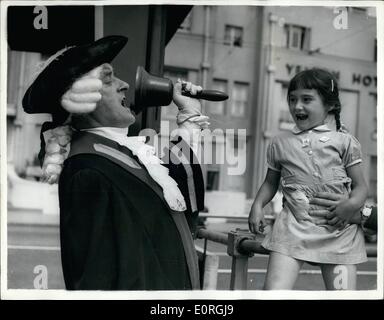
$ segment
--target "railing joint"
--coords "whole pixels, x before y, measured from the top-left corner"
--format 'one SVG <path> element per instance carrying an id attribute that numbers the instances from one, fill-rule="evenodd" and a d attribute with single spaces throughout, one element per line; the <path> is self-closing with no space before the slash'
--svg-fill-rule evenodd
<path id="1" fill-rule="evenodd" d="M 228 233 L 228 242 L 227 251 L 228 255 L 237 257 L 244 256 L 251 257 L 255 254 L 251 251 L 247 251 L 241 248 L 241 242 L 245 240 L 255 240 L 255 235 L 248 231 L 249 230 L 241 229 L 238 228 Z"/>

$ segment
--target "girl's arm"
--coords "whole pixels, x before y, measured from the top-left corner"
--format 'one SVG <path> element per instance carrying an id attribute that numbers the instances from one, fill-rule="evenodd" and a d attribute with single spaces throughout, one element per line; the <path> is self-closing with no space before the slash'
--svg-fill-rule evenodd
<path id="1" fill-rule="evenodd" d="M 347 174 L 352 180 L 352 190 L 350 194 L 348 199 L 342 201 L 334 207 L 333 212 L 335 216 L 334 221 L 330 220 L 329 225 L 338 220 L 350 221 L 354 213 L 361 208 L 364 204 L 368 195 L 368 188 L 364 178 L 362 168 L 360 163 L 354 165 L 347 168 Z"/>
<path id="2" fill-rule="evenodd" d="M 253 204 L 250 211 L 248 220 L 249 226 L 250 231 L 254 233 L 263 233 L 262 229 L 266 225 L 263 212 L 263 207 L 272 200 L 278 189 L 279 182 L 280 178 L 280 172 L 270 169 L 268 169 L 265 179 L 257 194 Z"/>

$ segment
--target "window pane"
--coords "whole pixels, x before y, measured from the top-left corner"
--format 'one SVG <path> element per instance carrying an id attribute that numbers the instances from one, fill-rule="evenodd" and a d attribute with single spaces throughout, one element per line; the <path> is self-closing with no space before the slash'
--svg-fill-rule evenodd
<path id="1" fill-rule="evenodd" d="M 241 47 L 242 43 L 242 28 L 236 28 L 234 33 L 234 46 L 238 46 Z"/>
<path id="2" fill-rule="evenodd" d="M 249 86 L 248 84 L 234 83 L 232 93 L 232 97 L 231 112 L 230 112 L 232 116 L 241 117 L 245 116 L 248 102 L 248 96 Z"/>
<path id="3" fill-rule="evenodd" d="M 228 45 L 241 47 L 242 45 L 243 32 L 243 28 L 241 27 L 226 25 L 225 28 L 224 40 L 224 44 Z"/>
<path id="4" fill-rule="evenodd" d="M 289 25 L 285 25 L 284 27 L 285 33 L 286 42 L 285 43 L 287 48 L 291 47 L 290 46 L 289 42 L 290 40 L 289 41 L 290 37 L 290 27 Z"/>
<path id="5" fill-rule="evenodd" d="M 307 50 L 308 50 L 310 45 L 309 42 L 309 37 L 310 29 L 305 27 L 293 25 L 286 25 L 285 28 L 285 34 L 287 47 L 292 49 Z"/>
<path id="6" fill-rule="evenodd" d="M 231 44 L 231 30 L 230 26 L 226 25 L 225 28 L 224 43 L 227 44 Z"/>
<path id="7" fill-rule="evenodd" d="M 292 41 L 291 46 L 294 48 L 299 48 L 299 35 L 298 30 L 294 30 L 292 36 Z"/>

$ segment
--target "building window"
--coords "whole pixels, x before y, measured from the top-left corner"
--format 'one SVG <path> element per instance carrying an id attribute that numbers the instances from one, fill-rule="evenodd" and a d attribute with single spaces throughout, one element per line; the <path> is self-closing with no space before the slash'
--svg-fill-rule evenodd
<path id="1" fill-rule="evenodd" d="M 232 89 L 232 95 L 230 113 L 231 116 L 240 117 L 244 117 L 246 114 L 247 107 L 248 105 L 248 101 L 249 85 L 245 83 L 243 83 L 235 82 Z"/>
<path id="2" fill-rule="evenodd" d="M 226 105 L 226 101 L 220 101 L 216 102 L 210 102 L 209 105 L 208 109 L 211 114 L 218 115 L 223 115 L 225 112 Z M 213 79 L 212 88 L 214 90 L 218 90 L 223 92 L 227 92 L 228 88 L 228 85 L 226 80 Z"/>
<path id="3" fill-rule="evenodd" d="M 192 23 L 192 12 L 190 12 L 186 17 L 182 23 L 181 23 L 179 27 L 179 31 L 187 31 L 187 32 L 191 31 Z"/>
<path id="4" fill-rule="evenodd" d="M 287 48 L 295 50 L 299 50 L 303 51 L 305 50 L 309 50 L 309 43 L 310 29 L 302 26 L 294 25 L 287 24 L 286 26 L 285 24 L 286 44 Z"/>
<path id="5" fill-rule="evenodd" d="M 207 177 L 206 190 L 209 191 L 218 190 L 219 188 L 219 174 L 220 174 L 219 170 L 212 168 L 213 169 L 208 169 L 207 173 Z"/>
<path id="6" fill-rule="evenodd" d="M 243 28 L 238 26 L 226 25 L 225 28 L 224 44 L 227 45 L 239 47 L 242 47 L 243 39 Z"/>

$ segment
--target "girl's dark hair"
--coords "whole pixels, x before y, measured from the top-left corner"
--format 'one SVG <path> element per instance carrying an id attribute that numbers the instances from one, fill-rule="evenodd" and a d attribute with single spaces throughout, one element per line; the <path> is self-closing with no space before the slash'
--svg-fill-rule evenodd
<path id="1" fill-rule="evenodd" d="M 311 69 L 302 71 L 296 74 L 289 83 L 287 97 L 289 102 L 289 96 L 292 91 L 299 89 L 313 89 L 317 91 L 322 100 L 323 104 L 334 107 L 329 113 L 334 115 L 336 122 L 336 128 L 338 132 L 341 128 L 341 123 L 340 119 L 341 105 L 339 98 L 339 93 L 337 81 L 335 77 L 329 72 L 323 69 L 317 68 L 313 68 Z"/>

